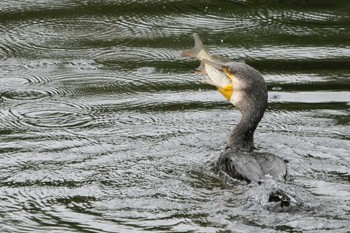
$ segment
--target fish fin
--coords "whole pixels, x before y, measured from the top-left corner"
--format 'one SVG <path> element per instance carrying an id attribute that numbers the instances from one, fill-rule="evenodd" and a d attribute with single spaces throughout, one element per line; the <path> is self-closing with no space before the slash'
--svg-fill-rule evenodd
<path id="1" fill-rule="evenodd" d="M 195 73 L 198 74 L 206 74 L 207 73 L 205 69 L 205 64 L 202 60 L 199 66 L 199 68 L 198 66 Z"/>
<path id="2" fill-rule="evenodd" d="M 196 70 L 195 73 L 196 74 L 200 75 L 207 74 L 205 70 L 203 69 L 199 69 L 201 70 Z"/>
<path id="3" fill-rule="evenodd" d="M 198 65 L 197 70 L 200 70 L 205 69 L 205 63 L 202 61 L 201 60 L 199 67 Z"/>
<path id="4" fill-rule="evenodd" d="M 197 54 L 203 49 L 203 44 L 201 40 L 198 35 L 199 34 L 194 33 L 193 35 L 195 44 L 193 48 L 188 50 L 185 50 L 181 53 L 181 57 L 191 57 L 196 58 Z"/>
<path id="5" fill-rule="evenodd" d="M 214 82 L 210 79 L 206 79 L 202 81 L 202 83 L 211 85 L 216 86 Z"/>

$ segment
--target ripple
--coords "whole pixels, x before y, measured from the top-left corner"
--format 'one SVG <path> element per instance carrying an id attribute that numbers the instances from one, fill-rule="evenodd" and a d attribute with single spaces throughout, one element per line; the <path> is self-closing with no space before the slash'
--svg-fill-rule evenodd
<path id="1" fill-rule="evenodd" d="M 131 125 L 138 125 L 151 124 L 155 123 L 160 120 L 158 118 L 154 116 L 144 115 L 137 115 L 130 112 L 129 114 L 124 114 L 117 119 L 118 124 Z"/>
<path id="2" fill-rule="evenodd" d="M 40 60 L 30 60 L 26 62 L 25 62 L 24 66 L 25 68 L 30 70 L 31 69 L 38 71 L 39 70 L 43 70 L 48 71 L 52 70 L 57 69 L 58 64 L 59 66 L 59 61 L 49 60 L 42 59 Z"/>
<path id="3" fill-rule="evenodd" d="M 295 73 L 297 72 L 291 73 L 281 73 L 283 72 L 275 73 L 271 73 L 267 74 L 266 75 L 265 73 L 264 78 L 267 83 L 271 83 L 275 84 L 278 83 L 278 85 L 289 84 L 304 84 L 309 83 L 307 84 L 320 83 L 325 83 L 329 82 L 329 76 L 327 75 L 322 75 L 315 73 Z M 279 89 L 277 90 L 281 90 L 283 89 Z"/>
<path id="4" fill-rule="evenodd" d="M 58 102 L 50 102 L 48 103 L 27 103 L 19 104 L 11 108 L 11 113 L 18 118 L 21 123 L 25 125 L 30 127 L 41 128 L 68 128 L 85 127 L 89 125 L 93 119 L 93 118 L 84 106 Z"/>
<path id="5" fill-rule="evenodd" d="M 140 63 L 145 63 L 146 60 L 148 64 L 155 62 L 160 62 L 158 61 L 167 62 L 165 61 L 172 62 L 175 60 L 179 60 L 179 52 L 176 50 L 160 48 L 136 47 L 131 47 L 120 46 L 106 49 L 102 49 L 98 51 L 93 51 L 88 55 L 91 57 L 95 57 L 98 62 L 104 64 L 112 64 L 117 62 L 119 66 L 121 66 L 125 69 L 134 68 L 140 65 Z"/>
<path id="6" fill-rule="evenodd" d="M 53 0 L 39 1 L 41 0 L 34 2 L 30 2 L 23 0 L 18 0 L 15 5 L 14 3 L 10 1 L 3 1 L 2 3 L 0 11 L 2 14 L 7 13 L 3 19 L 6 19 L 6 16 L 29 13 L 34 11 L 35 12 L 47 10 L 47 8 L 50 8 L 51 10 L 56 9 L 62 9 L 63 6 L 67 7 L 69 2 L 71 1 L 65 1 L 67 0 L 56 2 L 58 1 Z M 72 6 L 72 2 L 70 5 L 68 6 Z"/>
<path id="7" fill-rule="evenodd" d="M 21 60 L 13 58 L 9 58 L 7 59 L 1 60 L 0 65 L 0 74 L 4 75 L 11 74 L 12 76 L 11 78 L 16 79 L 16 77 L 12 77 L 14 76 L 10 73 L 15 72 L 21 73 L 24 69 L 25 70 L 23 63 Z"/>
<path id="8" fill-rule="evenodd" d="M 37 75 L 36 74 L 26 77 L 26 79 L 28 83 L 28 85 L 33 85 L 38 86 L 45 85 L 54 81 L 52 75 Z"/>
<path id="9" fill-rule="evenodd" d="M 151 127 L 147 135 L 153 135 L 159 137 L 153 132 L 160 128 L 160 126 L 154 127 L 160 123 L 160 119 L 157 115 L 152 115 L 125 111 L 121 112 L 114 106 L 110 104 L 104 104 L 98 103 L 98 106 L 94 105 L 94 109 L 98 109 L 104 114 L 95 115 L 93 124 L 88 127 L 84 132 L 80 132 L 81 135 L 90 136 L 92 135 L 100 137 L 127 138 L 131 138 L 138 137 L 137 135 L 145 135 L 144 133 L 140 133 L 139 128 Z M 102 127 L 105 128 L 103 131 L 97 130 Z M 171 131 L 170 129 L 167 131 Z"/>
<path id="10" fill-rule="evenodd" d="M 12 77 L 7 77 L 5 78 L 0 78 L 0 90 L 4 92 L 5 92 L 10 89 L 15 89 L 19 87 L 19 85 L 26 85 L 28 82 L 26 78 Z M 12 76 L 10 75 L 5 75 L 8 76 Z"/>
<path id="11" fill-rule="evenodd" d="M 10 210 L 6 216 L 7 224 L 4 225 L 5 229 L 21 229 L 21 231 L 41 231 L 36 227 L 38 224 L 47 226 L 60 225 L 60 231 L 64 229 L 70 232 L 69 225 L 71 224 L 84 226 L 86 230 L 87 228 L 93 229 L 94 227 L 80 221 L 83 219 L 90 218 L 90 220 L 94 221 L 94 214 L 86 212 L 83 215 L 79 210 L 85 209 L 87 212 L 92 203 L 99 199 L 102 194 L 100 190 L 97 186 L 83 187 L 72 187 L 68 188 L 62 187 L 55 187 L 55 185 L 47 185 L 46 188 L 36 187 L 25 187 L 30 183 L 18 188 L 12 187 L 6 190 L 0 190 L 3 198 L 0 201 L 3 207 L 5 207 Z M 21 220 L 21 224 L 14 224 L 17 220 Z M 53 226 L 51 230 L 55 231 Z"/>
<path id="12" fill-rule="evenodd" d="M 309 11 L 311 12 L 299 11 L 287 11 L 282 13 L 281 17 L 284 22 L 296 23 L 296 24 L 300 26 L 300 24 L 304 22 L 304 24 L 310 25 L 310 23 L 322 25 L 332 25 L 341 19 L 341 16 L 334 14 L 330 12 L 315 12 Z"/>
<path id="13" fill-rule="evenodd" d="M 77 53 L 81 54 L 81 49 L 84 49 L 92 45 L 86 42 L 102 39 L 106 39 L 113 35 L 120 33 L 117 27 L 109 20 L 104 17 L 96 17 L 92 19 L 87 17 L 75 17 L 74 20 L 75 24 L 69 23 L 74 19 L 72 18 L 36 19 L 31 19 L 7 23 L 7 29 L 2 32 L 4 36 L 0 39 L 1 45 L 0 49 L 9 57 L 15 56 L 46 57 L 52 57 L 53 54 L 62 54 L 67 52 L 69 48 L 71 54 Z M 95 30 L 91 30 L 91 25 L 96 25 Z M 63 37 L 59 37 L 56 35 L 66 35 Z M 83 39 L 86 43 L 81 43 Z"/>
<path id="14" fill-rule="evenodd" d="M 137 73 L 141 75 L 147 75 L 155 73 L 156 68 L 154 67 L 141 67 L 137 69 L 136 72 Z"/>
<path id="15" fill-rule="evenodd" d="M 0 109 L 0 124 L 1 128 L 5 130 L 10 129 L 14 129 L 18 130 L 19 129 L 23 129 L 24 127 L 24 125 L 20 123 L 18 117 L 14 116 L 10 110 L 6 109 L 2 109 L 1 111 Z"/>
<path id="16" fill-rule="evenodd" d="M 339 102 L 344 103 L 348 103 L 350 99 L 350 93 L 346 91 L 341 91 L 337 92 L 331 91 L 322 91 L 306 92 L 308 91 L 302 92 L 292 92 L 294 93 L 280 91 L 276 92 L 273 91 L 269 93 L 269 96 L 273 96 L 274 97 L 270 99 L 270 102 L 283 102 L 304 103 L 327 103 L 331 102 L 335 103 Z"/>
<path id="17" fill-rule="evenodd" d="M 35 90 L 32 90 L 28 91 L 7 91 L 1 94 L 0 97 L 15 100 L 34 100 L 46 98 L 50 96 L 50 94 L 49 93 L 45 91 Z"/>
<path id="18" fill-rule="evenodd" d="M 43 89 L 51 96 L 77 96 L 82 95 L 103 94 L 107 94 L 112 92 L 119 93 L 128 92 L 129 86 L 132 86 L 131 81 L 127 81 L 123 78 L 115 77 L 115 75 L 107 73 L 104 75 L 88 65 L 81 65 L 84 67 L 77 66 L 69 62 L 67 65 L 67 69 L 61 70 L 56 70 L 47 74 L 45 73 L 37 75 L 37 74 L 30 75 L 26 78 L 29 85 L 37 87 L 38 86 Z"/>
<path id="19" fill-rule="evenodd" d="M 269 124 L 263 124 L 261 125 L 262 131 L 270 131 L 283 133 L 296 134 L 296 135 L 300 134 L 304 127 L 306 122 L 305 117 L 306 114 L 301 112 L 296 111 L 292 112 L 288 111 L 279 110 L 277 111 L 272 111 L 267 113 L 264 117 L 263 122 L 269 122 Z"/>
<path id="20" fill-rule="evenodd" d="M 91 60 L 72 60 L 74 61 L 70 61 L 69 64 L 70 66 L 78 70 L 88 71 L 95 70 L 102 68 L 102 65 L 98 64 L 95 62 Z"/>
<path id="21" fill-rule="evenodd" d="M 265 47 L 245 49 L 237 48 L 233 49 L 221 48 L 216 48 L 215 53 L 220 54 L 224 54 L 229 57 L 234 58 L 241 54 L 245 54 L 245 56 L 251 58 L 255 60 L 263 60 L 268 61 L 269 59 L 277 61 L 282 58 L 286 64 L 286 60 L 289 61 L 297 60 L 304 61 L 315 61 L 313 62 L 321 61 L 324 59 L 330 60 L 331 59 L 347 59 L 350 52 L 350 47 L 304 47 L 282 46 L 268 46 L 270 47 Z"/>

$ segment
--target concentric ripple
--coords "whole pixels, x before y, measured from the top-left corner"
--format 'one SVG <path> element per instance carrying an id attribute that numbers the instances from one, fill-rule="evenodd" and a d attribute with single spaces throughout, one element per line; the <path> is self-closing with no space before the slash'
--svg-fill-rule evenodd
<path id="1" fill-rule="evenodd" d="M 38 90 L 32 90 L 30 91 L 7 91 L 1 94 L 0 97 L 15 100 L 35 100 L 45 98 L 50 96 L 51 95 L 47 92 Z"/>
<path id="2" fill-rule="evenodd" d="M 2 32 L 1 45 L 0 49 L 8 56 L 15 56 L 16 54 L 24 56 L 36 57 L 39 54 L 45 57 L 49 57 L 53 54 L 62 54 L 69 46 L 71 49 L 73 54 L 90 46 L 89 40 L 93 41 L 107 38 L 111 36 L 116 37 L 118 33 L 122 33 L 114 23 L 104 17 L 100 19 L 80 18 L 75 18 L 45 19 L 30 19 L 19 22 L 12 22 L 7 24 L 7 29 Z M 96 25 L 96 30 L 91 31 L 91 24 Z M 73 25 L 67 23 L 74 19 L 75 23 Z M 88 39 L 85 46 L 82 40 Z M 67 25 L 72 25 L 70 29 Z"/>
<path id="3" fill-rule="evenodd" d="M 93 118 L 85 108 L 81 106 L 77 105 L 59 102 L 51 102 L 41 103 L 43 102 L 34 104 L 34 107 L 32 103 L 27 103 L 19 104 L 11 108 L 11 113 L 18 118 L 21 123 L 25 125 L 37 128 L 67 128 L 84 127 L 90 125 Z"/>

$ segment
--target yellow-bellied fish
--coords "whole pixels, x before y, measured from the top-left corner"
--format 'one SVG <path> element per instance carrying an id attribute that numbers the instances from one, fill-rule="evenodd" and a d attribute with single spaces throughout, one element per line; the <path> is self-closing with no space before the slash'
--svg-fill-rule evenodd
<path id="1" fill-rule="evenodd" d="M 186 50 L 181 53 L 181 57 L 189 57 L 196 58 L 202 62 L 199 68 L 197 73 L 203 74 L 207 74 L 210 78 L 203 81 L 206 83 L 217 87 L 221 94 L 229 101 L 230 101 L 233 91 L 232 73 L 224 67 L 219 64 L 224 63 L 230 61 L 226 59 L 215 55 L 210 55 L 207 51 L 197 33 L 193 34 L 195 45 L 192 49 Z"/>

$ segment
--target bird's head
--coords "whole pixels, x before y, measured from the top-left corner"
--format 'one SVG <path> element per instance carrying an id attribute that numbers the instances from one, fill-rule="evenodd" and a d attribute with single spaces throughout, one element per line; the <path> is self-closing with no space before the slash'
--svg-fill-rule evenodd
<path id="1" fill-rule="evenodd" d="M 267 106 L 267 99 L 268 97 L 266 84 L 261 74 L 256 70 L 250 66 L 244 63 L 237 62 L 219 63 L 207 60 L 203 60 L 203 62 L 214 67 L 219 70 L 225 73 L 227 77 L 232 80 L 232 84 L 230 84 L 230 88 L 222 88 L 218 87 L 219 91 L 226 97 L 229 96 L 228 100 L 243 113 L 249 111 L 258 110 L 264 112 Z"/>

